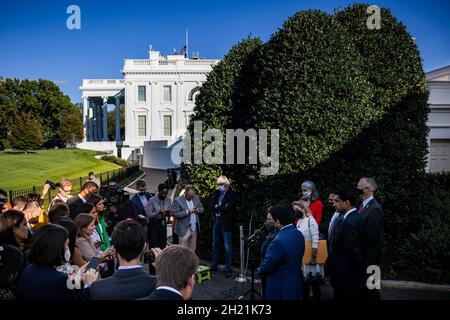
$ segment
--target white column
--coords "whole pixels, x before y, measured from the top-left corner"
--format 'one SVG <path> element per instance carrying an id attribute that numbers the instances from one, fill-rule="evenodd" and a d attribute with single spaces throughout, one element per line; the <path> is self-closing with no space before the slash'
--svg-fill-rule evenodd
<path id="1" fill-rule="evenodd" d="M 116 97 L 115 112 L 115 138 L 116 141 L 121 141 L 120 122 L 120 97 Z"/>
<path id="2" fill-rule="evenodd" d="M 133 131 L 136 130 L 137 125 L 133 123 L 133 111 L 135 104 L 135 99 L 136 93 L 130 81 L 126 81 L 125 84 L 125 122 L 125 138 L 126 144 L 130 145 L 134 144 L 135 136 Z"/>
<path id="3" fill-rule="evenodd" d="M 98 116 L 97 107 L 95 101 L 96 100 L 92 100 L 92 109 L 93 117 L 92 115 L 93 129 L 93 137 L 92 141 L 97 141 L 98 139 Z"/>
<path id="4" fill-rule="evenodd" d="M 93 126 L 94 113 L 93 110 L 93 105 L 92 101 L 88 99 L 89 108 L 88 109 L 88 137 L 89 141 L 94 141 Z"/>
<path id="5" fill-rule="evenodd" d="M 108 134 L 107 116 L 107 105 L 108 97 L 103 97 L 103 135 L 103 141 L 109 141 Z"/>
<path id="6" fill-rule="evenodd" d="M 101 117 L 102 113 L 101 111 L 101 107 L 100 105 L 96 105 L 96 115 L 97 133 L 97 141 L 101 141 L 102 137 L 102 126 Z"/>
<path id="7" fill-rule="evenodd" d="M 89 121 L 88 110 L 88 102 L 87 98 L 83 96 L 83 140 L 85 143 L 88 139 L 87 140 L 88 126 Z"/>

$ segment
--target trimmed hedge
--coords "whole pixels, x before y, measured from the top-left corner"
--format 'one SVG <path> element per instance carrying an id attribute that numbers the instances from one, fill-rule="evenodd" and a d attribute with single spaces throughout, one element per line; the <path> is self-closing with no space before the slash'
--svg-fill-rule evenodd
<path id="1" fill-rule="evenodd" d="M 369 30 L 366 25 L 368 4 L 355 4 L 333 16 L 316 10 L 299 12 L 285 22 L 266 44 L 253 47 L 238 66 L 225 58 L 222 67 L 226 71 L 220 79 L 213 71 L 204 86 L 216 93 L 205 95 L 196 108 L 196 119 L 202 120 L 212 127 L 222 128 L 280 128 L 280 172 L 273 176 L 260 176 L 257 165 L 212 166 L 184 166 L 183 176 L 186 181 L 197 181 L 204 204 L 208 205 L 214 186 L 214 179 L 222 172 L 232 179 L 239 201 L 237 224 L 252 221 L 253 227 L 264 219 L 263 213 L 266 207 L 284 199 L 293 199 L 299 191 L 301 182 L 307 179 L 315 181 L 325 203 L 329 192 L 338 188 L 355 186 L 361 176 L 371 176 L 379 183 L 379 191 L 376 195 L 384 207 L 385 219 L 383 238 L 382 277 L 409 280 L 450 283 L 450 199 L 450 174 L 426 174 L 427 136 L 428 90 L 419 52 L 405 26 L 386 9 L 381 10 L 381 30 Z M 199 243 L 199 253 L 206 257 L 210 257 L 211 243 L 209 229 Z M 223 105 L 227 108 L 206 108 L 210 102 L 212 106 Z M 324 212 L 324 222 L 329 221 L 330 212 Z"/>
<path id="2" fill-rule="evenodd" d="M 111 162 L 124 167 L 130 165 L 131 163 L 131 161 L 125 160 L 117 157 L 113 155 L 105 155 L 100 158 L 100 159 L 106 161 Z"/>

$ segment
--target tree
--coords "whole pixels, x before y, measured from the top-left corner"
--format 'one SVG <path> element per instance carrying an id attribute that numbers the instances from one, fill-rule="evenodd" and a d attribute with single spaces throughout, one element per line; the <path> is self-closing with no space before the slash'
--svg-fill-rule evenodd
<path id="1" fill-rule="evenodd" d="M 74 147 L 75 145 L 83 140 L 83 127 L 82 116 L 79 111 L 70 111 L 64 118 L 60 123 L 58 134 L 61 139 L 66 143 L 66 145 Z"/>
<path id="2" fill-rule="evenodd" d="M 20 150 L 27 151 L 36 149 L 40 147 L 43 141 L 42 133 L 41 132 L 41 128 L 37 120 L 33 117 L 31 113 L 20 112 L 17 116 L 14 122 L 10 127 L 8 139 L 11 145 L 15 149 Z"/>
<path id="3" fill-rule="evenodd" d="M 56 138 L 60 138 L 58 132 L 61 120 L 69 112 L 73 112 L 79 109 L 73 104 L 72 104 L 68 96 L 63 94 L 60 89 L 54 82 L 41 79 L 37 80 L 23 80 L 6 78 L 0 82 L 0 139 L 6 138 L 7 132 L 9 127 L 15 120 L 18 112 L 31 112 L 41 126 L 43 136 L 45 140 Z"/>
<path id="4" fill-rule="evenodd" d="M 113 110 L 109 111 L 107 115 L 108 119 L 108 136 L 111 142 L 116 140 L 115 130 L 116 120 L 116 112 L 114 108 Z M 122 104 L 120 107 L 120 124 L 121 140 L 124 140 L 125 126 L 125 106 Z"/>

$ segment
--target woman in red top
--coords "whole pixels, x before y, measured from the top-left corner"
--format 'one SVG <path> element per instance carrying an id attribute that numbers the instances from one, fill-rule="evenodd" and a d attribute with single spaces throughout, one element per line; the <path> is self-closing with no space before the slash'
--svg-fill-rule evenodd
<path id="1" fill-rule="evenodd" d="M 302 198 L 309 199 L 311 202 L 310 207 L 311 213 L 314 218 L 316 221 L 319 227 L 322 219 L 322 213 L 323 205 L 320 199 L 319 198 L 319 194 L 315 185 L 312 181 L 308 181 L 308 180 L 303 182 L 301 186 L 302 192 Z"/>

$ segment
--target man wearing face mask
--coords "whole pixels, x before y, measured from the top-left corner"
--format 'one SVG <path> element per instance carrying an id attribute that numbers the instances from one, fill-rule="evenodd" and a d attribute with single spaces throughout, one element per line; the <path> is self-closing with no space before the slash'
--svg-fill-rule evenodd
<path id="1" fill-rule="evenodd" d="M 179 237 L 180 245 L 190 248 L 195 252 L 197 238 L 197 234 L 200 230 L 199 217 L 198 215 L 204 212 L 203 206 L 199 198 L 195 193 L 195 189 L 193 185 L 186 185 L 184 195 L 175 199 L 172 208 L 173 215 L 177 220 L 175 232 Z"/>
<path id="2" fill-rule="evenodd" d="M 148 242 L 150 248 L 156 248 L 165 249 L 167 242 L 167 231 L 166 220 L 170 213 L 171 204 L 171 200 L 168 196 L 169 186 L 166 184 L 160 184 L 158 187 L 158 195 L 153 196 L 150 200 L 148 206 L 145 211 L 148 219 Z"/>
<path id="3" fill-rule="evenodd" d="M 365 268 L 366 268 L 372 265 L 380 266 L 381 254 L 381 238 L 382 234 L 384 213 L 381 205 L 374 197 L 374 193 L 377 188 L 376 180 L 366 177 L 362 177 L 357 184 L 357 193 L 362 201 L 358 207 L 358 212 L 363 219 L 363 241 L 362 246 Z M 364 293 L 366 298 L 369 299 L 380 300 L 380 290 L 374 289 L 369 291 L 365 285 L 364 288 Z"/>
<path id="4" fill-rule="evenodd" d="M 273 239 L 275 238 L 278 233 L 278 231 L 274 226 L 274 222 L 271 213 L 271 211 L 273 207 L 269 207 L 266 211 L 266 220 L 264 224 L 265 229 L 267 233 L 266 237 L 261 241 L 260 254 L 261 258 L 261 262 L 262 262 L 266 254 L 268 246 Z M 261 281 L 262 293 L 264 299 L 264 297 L 266 288 L 266 284 L 265 277 L 261 277 Z"/>
<path id="5" fill-rule="evenodd" d="M 137 180 L 136 185 L 137 193 L 131 197 L 130 201 L 132 209 L 133 215 L 134 220 L 144 224 L 146 217 L 146 213 L 145 211 L 149 204 L 150 198 L 155 195 L 147 192 L 147 188 L 145 180 Z"/>
<path id="6" fill-rule="evenodd" d="M 233 274 L 231 270 L 233 253 L 232 250 L 232 235 L 233 217 L 236 207 L 236 198 L 229 181 L 226 176 L 220 176 L 217 180 L 218 189 L 215 193 L 209 209 L 212 214 L 213 212 L 213 250 L 211 264 L 211 270 L 216 272 L 220 253 L 221 241 L 223 239 L 226 255 L 226 265 L 224 271 L 225 277 L 229 277 Z"/>
<path id="7" fill-rule="evenodd" d="M 274 227 L 278 230 L 278 234 L 269 244 L 264 258 L 257 272 L 260 276 L 265 278 L 265 285 L 266 289 L 264 295 L 265 300 L 297 300 L 301 299 L 303 292 L 303 283 L 301 267 L 302 259 L 304 254 L 305 242 L 303 235 L 292 223 L 293 217 L 292 209 L 288 206 L 277 205 L 273 207 L 267 217 L 272 218 L 274 222 Z"/>

